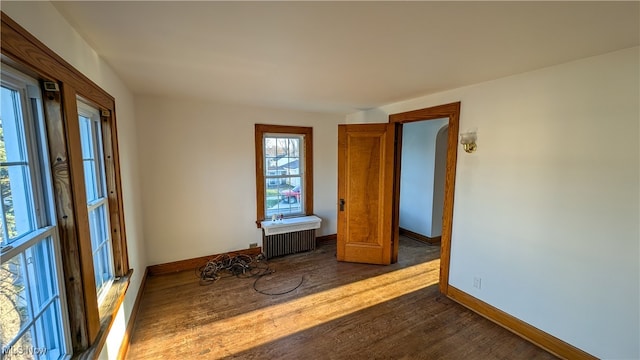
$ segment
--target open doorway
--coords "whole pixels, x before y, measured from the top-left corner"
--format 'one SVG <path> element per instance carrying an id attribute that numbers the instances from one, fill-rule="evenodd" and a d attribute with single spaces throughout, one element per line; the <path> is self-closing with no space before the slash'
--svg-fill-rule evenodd
<path id="1" fill-rule="evenodd" d="M 395 124 L 402 140 L 405 125 L 416 122 L 432 121 L 442 119 L 447 119 L 446 134 L 447 141 L 446 150 L 445 173 L 442 213 L 440 248 L 440 265 L 439 286 L 440 292 L 448 295 L 449 269 L 451 250 L 451 239 L 453 220 L 453 209 L 457 154 L 460 108 L 460 102 L 453 103 L 389 115 L 389 123 Z M 404 165 L 401 161 L 402 147 L 402 141 L 397 141 L 395 145 L 396 163 L 394 173 L 394 205 L 392 220 L 392 226 L 395 239 L 393 243 L 397 244 L 399 240 L 400 218 L 400 186 L 401 172 Z M 439 136 L 445 136 L 444 129 Z"/>
<path id="2" fill-rule="evenodd" d="M 400 185 L 399 226 L 400 234 L 431 245 L 439 245 L 442 233 L 442 220 L 444 200 L 444 191 L 448 126 L 448 118 L 412 122 L 403 126 Z"/>
<path id="3" fill-rule="evenodd" d="M 457 136 L 459 125 L 460 102 L 424 109 L 389 115 L 389 123 L 349 124 L 338 124 L 338 218 L 336 259 L 340 261 L 386 265 L 398 262 L 399 234 L 399 225 L 400 183 L 403 125 L 411 122 L 439 119 L 447 119 L 448 128 L 442 218 L 442 230 L 440 252 L 439 290 L 448 295 L 448 286 L 455 175 L 455 167 L 457 156 Z"/>

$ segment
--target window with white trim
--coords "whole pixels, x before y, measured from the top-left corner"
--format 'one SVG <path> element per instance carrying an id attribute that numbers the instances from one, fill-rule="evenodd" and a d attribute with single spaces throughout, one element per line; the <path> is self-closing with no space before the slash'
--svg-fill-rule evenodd
<path id="1" fill-rule="evenodd" d="M 95 279 L 99 302 L 103 299 L 115 277 L 114 272 L 111 238 L 109 228 L 109 214 L 104 161 L 104 154 L 102 142 L 102 131 L 99 111 L 86 103 L 78 100 L 78 114 L 80 125 L 80 134 L 89 221 Z"/>
<path id="2" fill-rule="evenodd" d="M 49 359 L 59 359 L 68 357 L 71 351 L 63 284 L 60 248 L 53 204 L 54 200 L 47 156 L 47 144 L 44 127 L 42 102 L 38 82 L 4 65 L 2 73 L 0 124 L 0 205 L 2 209 L 0 219 L 0 261 L 0 339 L 2 347 L 2 358 Z"/>

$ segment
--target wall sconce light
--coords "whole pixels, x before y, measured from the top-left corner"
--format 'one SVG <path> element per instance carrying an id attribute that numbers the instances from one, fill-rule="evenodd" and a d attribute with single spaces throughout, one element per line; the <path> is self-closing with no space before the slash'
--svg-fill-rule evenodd
<path id="1" fill-rule="evenodd" d="M 477 132 L 474 128 L 474 130 L 469 131 L 460 134 L 460 143 L 462 144 L 464 151 L 468 153 L 472 153 L 476 151 L 477 147 L 476 141 L 477 139 Z"/>

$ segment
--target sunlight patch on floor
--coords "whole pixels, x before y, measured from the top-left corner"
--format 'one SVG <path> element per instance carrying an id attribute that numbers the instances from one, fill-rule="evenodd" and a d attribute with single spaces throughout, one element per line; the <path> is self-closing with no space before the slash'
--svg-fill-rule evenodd
<path id="1" fill-rule="evenodd" d="M 300 298 L 284 303 L 264 308 L 212 323 L 206 326 L 206 334 L 216 334 L 210 355 L 219 356 L 229 356 L 305 330 L 342 317 L 366 308 L 371 307 L 437 283 L 439 274 L 438 259 L 387 273 Z"/>

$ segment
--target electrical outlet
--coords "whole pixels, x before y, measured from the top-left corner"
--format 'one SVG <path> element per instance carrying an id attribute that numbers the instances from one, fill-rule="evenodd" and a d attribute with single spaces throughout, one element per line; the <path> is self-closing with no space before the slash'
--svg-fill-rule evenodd
<path id="1" fill-rule="evenodd" d="M 479 277 L 474 277 L 473 282 L 473 287 L 479 289 L 481 289 L 481 285 L 482 279 Z"/>
<path id="2" fill-rule="evenodd" d="M 254 248 L 258 247 L 258 244 L 256 243 L 250 243 L 249 246 L 249 248 Z"/>

